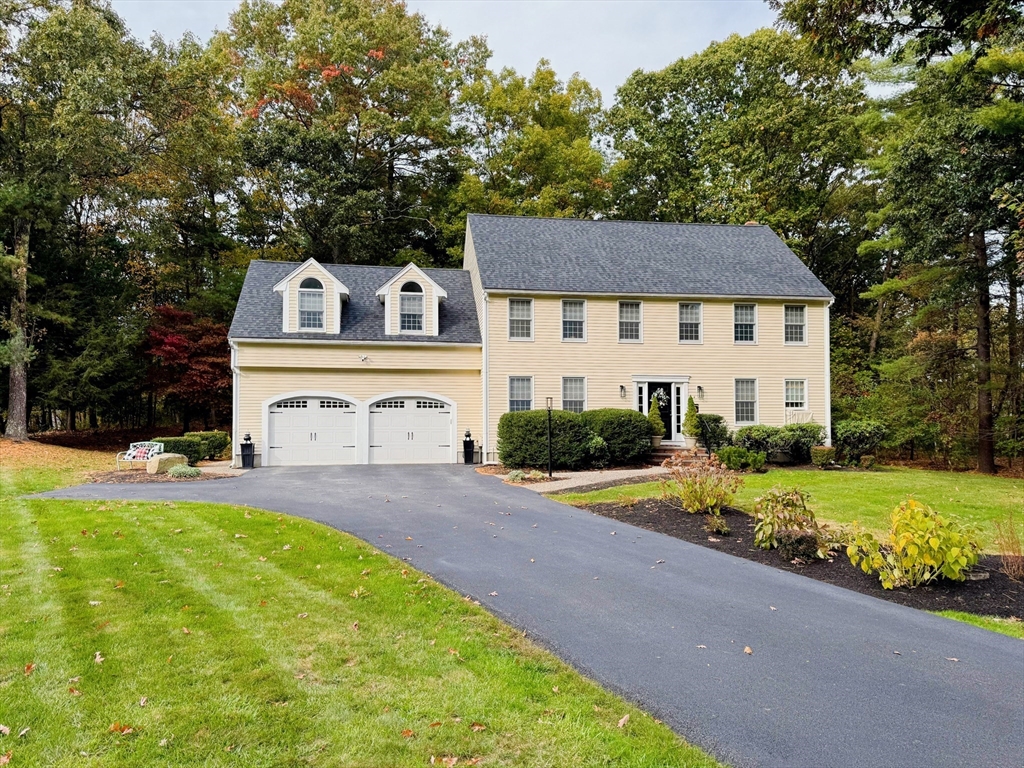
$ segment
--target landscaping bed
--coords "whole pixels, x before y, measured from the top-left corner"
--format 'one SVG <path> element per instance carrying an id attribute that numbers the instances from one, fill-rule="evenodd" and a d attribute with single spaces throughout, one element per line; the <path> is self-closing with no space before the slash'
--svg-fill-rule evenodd
<path id="1" fill-rule="evenodd" d="M 722 515 L 732 532 L 727 536 L 709 534 L 704 528 L 706 515 L 686 513 L 659 498 L 645 498 L 628 505 L 613 502 L 579 505 L 593 513 L 740 557 L 910 607 L 931 611 L 951 610 L 990 616 L 1024 618 L 1024 585 L 1013 581 L 1000 571 L 1000 559 L 996 556 L 982 556 L 972 572 L 989 574 L 985 580 L 958 582 L 945 580 L 912 589 L 884 590 L 877 575 L 866 574 L 851 564 L 844 551 L 838 551 L 830 561 L 814 560 L 808 563 L 783 561 L 776 550 L 763 550 L 753 546 L 754 519 L 739 509 L 727 508 Z"/>
<path id="2" fill-rule="evenodd" d="M 88 473 L 89 482 L 93 483 L 124 484 L 147 483 L 170 483 L 191 482 L 221 479 L 233 477 L 233 475 L 218 473 L 204 473 L 196 477 L 175 478 L 166 473 L 162 474 L 149 474 L 143 469 L 131 470 L 102 471 Z"/>

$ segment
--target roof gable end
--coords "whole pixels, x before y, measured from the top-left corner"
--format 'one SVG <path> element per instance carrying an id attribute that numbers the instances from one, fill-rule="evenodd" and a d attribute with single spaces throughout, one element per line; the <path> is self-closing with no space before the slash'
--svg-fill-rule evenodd
<path id="1" fill-rule="evenodd" d="M 334 287 L 334 292 L 341 295 L 347 299 L 350 293 L 347 286 L 313 258 L 309 258 L 293 270 L 285 277 L 273 286 L 273 292 L 282 293 L 286 290 L 287 285 L 300 273 L 311 265 L 315 266 Z"/>
<path id="2" fill-rule="evenodd" d="M 446 299 L 448 295 L 444 288 L 431 278 L 421 269 L 411 262 L 387 281 L 375 292 L 378 299 L 382 303 L 393 285 L 400 280 L 404 279 L 413 274 L 420 280 L 427 282 L 433 287 L 434 295 L 441 299 Z"/>

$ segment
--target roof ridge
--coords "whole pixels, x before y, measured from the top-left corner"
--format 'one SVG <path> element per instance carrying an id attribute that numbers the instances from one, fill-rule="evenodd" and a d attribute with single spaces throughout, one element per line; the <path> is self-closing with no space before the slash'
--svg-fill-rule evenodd
<path id="1" fill-rule="evenodd" d="M 737 228 L 769 227 L 769 225 L 760 223 L 752 224 L 732 224 L 709 222 L 679 222 L 648 220 L 618 219 L 594 219 L 571 217 L 529 216 L 525 215 L 499 214 L 469 213 L 467 216 L 487 218 L 500 218 L 522 220 L 537 220 L 567 222 L 629 224 L 651 224 L 677 226 L 722 227 Z"/>
<path id="2" fill-rule="evenodd" d="M 407 264 L 399 266 L 387 265 L 353 264 L 349 263 L 341 264 L 321 262 L 315 262 L 325 268 L 334 267 L 357 268 L 388 269 L 400 270 L 406 268 Z M 250 259 L 250 264 L 255 262 L 267 264 L 301 264 L 310 259 L 307 258 L 300 261 L 288 261 L 269 259 Z M 462 268 L 452 267 L 422 267 L 415 265 L 420 269 L 426 271 L 461 272 L 468 271 Z"/>

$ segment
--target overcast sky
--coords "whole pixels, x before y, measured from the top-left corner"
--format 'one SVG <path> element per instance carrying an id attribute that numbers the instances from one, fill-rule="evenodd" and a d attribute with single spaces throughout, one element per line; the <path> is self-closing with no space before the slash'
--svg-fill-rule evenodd
<path id="1" fill-rule="evenodd" d="M 485 36 L 494 54 L 490 64 L 495 70 L 507 65 L 528 74 L 542 57 L 549 58 L 562 80 L 576 71 L 600 89 L 607 105 L 612 102 L 616 88 L 636 69 L 660 69 L 676 59 L 698 51 L 732 33 L 746 34 L 774 23 L 775 15 L 762 0 L 408 0 L 409 9 L 423 13 L 430 21 L 448 29 L 456 40 L 475 35 Z M 204 40 L 216 29 L 223 29 L 239 0 L 113 0 L 113 7 L 124 17 L 136 36 L 147 41 L 154 31 L 173 40 L 189 30 Z"/>

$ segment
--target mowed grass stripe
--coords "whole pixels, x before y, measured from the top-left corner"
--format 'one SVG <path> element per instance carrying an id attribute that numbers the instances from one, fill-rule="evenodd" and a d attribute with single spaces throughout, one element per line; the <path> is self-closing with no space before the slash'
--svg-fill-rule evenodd
<path id="1" fill-rule="evenodd" d="M 663 727 L 586 680 L 478 608 L 371 546 L 317 524 L 243 508 L 201 504 L 177 505 L 34 501 L 32 514 L 44 521 L 46 538 L 58 536 L 53 557 L 67 560 L 61 582 L 72 632 L 80 636 L 74 659 L 103 650 L 102 674 L 83 675 L 85 696 L 73 698 L 85 724 L 79 732 L 58 735 L 57 765 L 82 765 L 81 750 L 97 765 L 310 765 L 425 765 L 431 755 L 484 756 L 491 765 L 716 765 L 709 757 L 679 741 Z M 117 719 L 141 730 L 123 738 L 106 730 Z M 89 543 L 67 554 L 69 537 Z M 628 712 L 631 722 L 620 730 L 615 724 Z M 141 695 L 149 696 L 146 708 L 137 706 Z"/>

